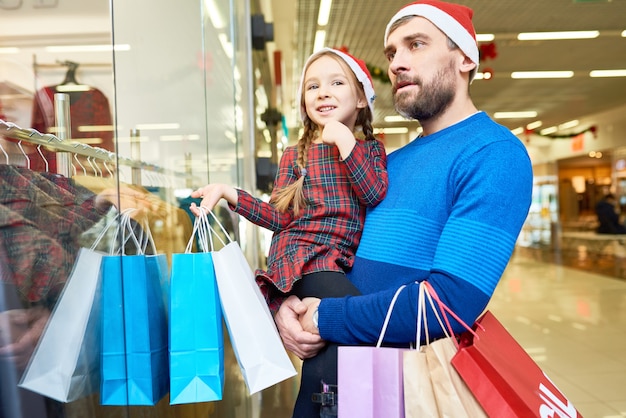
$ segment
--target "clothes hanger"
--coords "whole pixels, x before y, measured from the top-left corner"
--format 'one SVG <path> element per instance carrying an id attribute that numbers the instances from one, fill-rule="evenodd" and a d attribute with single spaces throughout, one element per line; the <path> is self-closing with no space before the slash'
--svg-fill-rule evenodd
<path id="1" fill-rule="evenodd" d="M 9 156 L 8 154 L 3 147 L 2 144 L 3 139 L 0 138 L 0 149 L 4 155 L 6 159 L 6 164 L 9 165 L 10 163 Z"/>
<path id="2" fill-rule="evenodd" d="M 92 88 L 90 86 L 79 83 L 76 78 L 76 72 L 80 64 L 70 61 L 63 61 L 59 63 L 68 67 L 64 80 L 60 84 L 56 86 L 56 91 L 61 92 L 81 92 L 90 90 Z"/>
<path id="3" fill-rule="evenodd" d="M 78 154 L 75 153 L 74 156 L 74 158 L 78 164 L 82 169 L 83 171 L 83 173 L 86 177 L 87 173 L 86 169 L 83 165 L 78 158 Z"/>
<path id="4" fill-rule="evenodd" d="M 19 140 L 18 142 L 18 146 L 26 160 L 27 164 L 27 168 L 30 169 L 30 159 L 24 150 L 22 146 L 22 140 Z"/>
<path id="5" fill-rule="evenodd" d="M 68 67 L 68 69 L 66 73 L 65 78 L 61 84 L 59 85 L 65 85 L 72 84 L 76 85 L 80 84 L 76 79 L 76 70 L 78 69 L 79 65 L 80 64 L 70 61 L 65 61 L 60 64 L 62 64 Z"/>
<path id="6" fill-rule="evenodd" d="M 45 172 L 49 172 L 49 164 L 42 151 L 41 150 L 41 145 L 38 145 L 37 148 L 37 150 L 39 154 L 42 158 L 45 164 Z"/>

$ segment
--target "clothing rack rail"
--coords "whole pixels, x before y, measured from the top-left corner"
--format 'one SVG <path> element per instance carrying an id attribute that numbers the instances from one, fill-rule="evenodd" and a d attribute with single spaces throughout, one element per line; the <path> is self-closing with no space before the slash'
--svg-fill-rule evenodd
<path id="1" fill-rule="evenodd" d="M 13 123 L 0 119 L 0 135 L 17 140 L 48 147 L 57 151 L 66 152 L 83 156 L 114 164 L 119 164 L 129 166 L 132 168 L 159 173 L 185 177 L 189 177 L 189 174 L 168 170 L 156 165 L 119 156 L 115 153 L 104 149 L 81 143 L 63 140 L 52 134 L 44 134 L 34 129 L 24 129 Z"/>

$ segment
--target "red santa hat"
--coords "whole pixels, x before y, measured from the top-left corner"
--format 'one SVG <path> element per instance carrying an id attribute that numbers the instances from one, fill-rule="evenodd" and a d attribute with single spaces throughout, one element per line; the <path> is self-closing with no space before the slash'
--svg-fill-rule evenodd
<path id="1" fill-rule="evenodd" d="M 398 20 L 407 16 L 420 16 L 426 18 L 436 26 L 453 41 L 457 44 L 464 54 L 476 64 L 476 69 L 472 72 L 471 77 L 472 79 L 478 67 L 479 61 L 479 51 L 477 43 L 475 30 L 472 23 L 473 10 L 464 5 L 454 4 L 436 0 L 421 0 L 407 5 L 398 11 L 391 19 L 386 28 L 384 40 L 385 48 L 387 45 L 387 41 L 391 26 Z"/>
<path id="2" fill-rule="evenodd" d="M 305 73 L 311 62 L 321 54 L 325 52 L 330 52 L 340 57 L 343 61 L 347 63 L 349 67 L 355 75 L 357 79 L 363 86 L 368 105 L 373 115 L 374 111 L 374 107 L 373 104 L 376 96 L 375 95 L 373 84 L 373 80 L 365 62 L 351 55 L 351 54 L 330 48 L 322 48 L 311 55 L 306 62 L 304 66 L 297 95 L 298 99 L 300 100 L 302 93 Z M 302 122 L 307 114 L 305 109 L 302 105 L 300 110 Z"/>

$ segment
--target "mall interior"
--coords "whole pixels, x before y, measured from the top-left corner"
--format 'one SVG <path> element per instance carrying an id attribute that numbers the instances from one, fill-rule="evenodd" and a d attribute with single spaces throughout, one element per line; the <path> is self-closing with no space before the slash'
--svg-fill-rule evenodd
<path id="1" fill-rule="evenodd" d="M 300 0 L 288 3 L 282 0 L 0 0 L 0 166 L 2 177 L 0 291 L 0 418 L 165 417 L 290 417 L 299 382 L 297 374 L 252 394 L 242 373 L 225 324 L 222 330 L 224 379 L 221 400 L 173 402 L 167 391 L 146 404 L 104 403 L 97 372 L 86 370 L 82 393 L 69 398 L 27 388 L 25 377 L 46 335 L 58 329 L 49 352 L 63 353 L 78 345 L 63 326 L 53 328 L 51 320 L 77 274 L 79 256 L 88 248 L 120 259 L 134 239 L 136 254 L 159 254 L 166 280 L 175 255 L 187 252 L 194 235 L 191 191 L 208 183 L 227 183 L 267 199 L 283 148 L 296 143 L 301 132 L 296 91 L 305 58 L 320 46 L 341 47 L 366 61 L 376 88 L 374 129 L 389 153 L 413 140 L 421 129 L 417 122 L 399 118 L 393 107 L 382 42 L 386 22 L 407 0 Z M 598 235 L 595 205 L 608 193 L 616 196 L 615 210 L 623 224 L 626 213 L 626 3 L 620 0 L 458 0 L 473 8 L 482 62 L 470 92 L 478 108 L 512 131 L 525 145 L 532 160 L 534 179 L 532 204 L 511 259 L 488 307 L 584 417 L 626 417 L 626 235 Z M 263 267 L 271 235 L 220 205 L 214 213 L 225 229 L 220 239 L 238 242 L 252 270 Z M 517 34 L 553 31 L 585 32 L 585 39 L 523 41 Z M 100 341 L 88 313 L 83 327 L 84 341 Z M 28 215 L 9 208 L 23 200 L 37 203 Z M 99 265 L 82 264 L 83 277 L 99 277 Z M 139 212 L 152 239 L 135 235 Z M 295 372 L 301 368 L 300 359 L 288 353 Z M 529 78 L 528 73 L 545 71 L 544 78 Z M 22 338 L 21 352 L 9 350 Z M 123 340 L 130 329 L 120 328 Z"/>

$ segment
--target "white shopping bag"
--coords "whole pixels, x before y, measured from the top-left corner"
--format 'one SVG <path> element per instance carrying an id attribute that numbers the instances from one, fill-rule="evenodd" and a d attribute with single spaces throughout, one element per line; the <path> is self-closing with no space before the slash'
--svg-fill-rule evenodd
<path id="1" fill-rule="evenodd" d="M 286 351 L 266 302 L 257 285 L 252 271 L 238 243 L 231 241 L 221 249 L 212 253 L 218 289 L 224 316 L 231 342 L 243 376 L 251 395 L 297 374 L 295 369 Z M 228 238 L 229 236 L 217 219 L 213 216 Z"/>
<path id="2" fill-rule="evenodd" d="M 100 324 L 99 309 L 100 269 L 102 254 L 91 249 L 81 248 L 74 264 L 72 272 L 52 312 L 49 320 L 18 386 L 62 402 L 70 402 L 97 391 L 100 383 L 99 363 L 100 335 L 99 328 Z"/>

